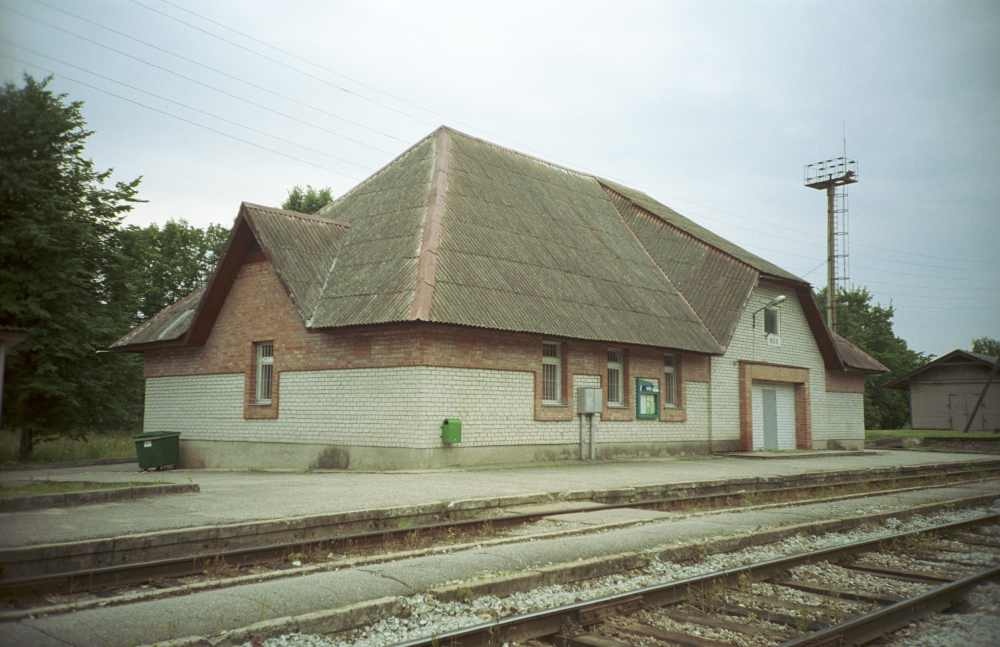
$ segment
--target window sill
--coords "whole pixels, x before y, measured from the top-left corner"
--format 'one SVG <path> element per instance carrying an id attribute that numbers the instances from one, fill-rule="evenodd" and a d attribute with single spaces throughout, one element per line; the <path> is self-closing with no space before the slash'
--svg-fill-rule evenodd
<path id="1" fill-rule="evenodd" d="M 626 407 L 627 406 L 623 403 L 607 403 L 606 406 L 610 409 L 625 409 Z"/>
<path id="2" fill-rule="evenodd" d="M 550 407 L 555 408 L 568 406 L 568 402 L 554 401 L 542 401 L 541 406 L 544 407 Z"/>

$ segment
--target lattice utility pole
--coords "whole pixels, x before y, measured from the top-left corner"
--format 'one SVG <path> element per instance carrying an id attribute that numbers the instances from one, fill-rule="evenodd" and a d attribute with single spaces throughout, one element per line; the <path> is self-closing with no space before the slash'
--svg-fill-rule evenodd
<path id="1" fill-rule="evenodd" d="M 827 322 L 831 330 L 836 330 L 836 317 L 835 300 L 838 289 L 846 289 L 849 276 L 848 221 L 848 202 L 847 185 L 858 182 L 858 166 L 856 161 L 847 159 L 845 146 L 845 154 L 839 157 L 806 165 L 804 169 L 804 185 L 810 188 L 827 191 L 827 285 L 826 302 Z"/>

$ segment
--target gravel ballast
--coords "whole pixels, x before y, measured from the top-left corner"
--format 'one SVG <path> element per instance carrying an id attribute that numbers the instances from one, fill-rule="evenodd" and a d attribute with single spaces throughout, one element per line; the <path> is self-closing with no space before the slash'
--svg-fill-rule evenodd
<path id="1" fill-rule="evenodd" d="M 722 554 L 708 555 L 696 563 L 665 562 L 654 559 L 641 569 L 569 584 L 544 586 L 502 597 L 487 595 L 464 602 L 442 601 L 425 593 L 403 598 L 404 613 L 342 635 L 331 637 L 300 634 L 290 634 L 269 638 L 263 644 L 267 647 L 381 647 L 421 637 L 427 637 L 512 615 L 546 609 L 718 571 L 800 553 L 872 539 L 888 534 L 922 530 L 932 526 L 967 520 L 987 512 L 981 508 L 942 512 L 901 521 L 893 518 L 876 528 L 865 528 L 813 536 L 794 536 L 772 544 Z M 839 573 L 838 585 L 846 588 L 858 586 L 863 590 L 908 595 L 924 589 L 920 584 L 903 583 L 894 589 L 883 586 L 884 578 L 855 573 Z M 841 568 L 827 564 L 798 567 L 817 579 Z M 735 642 L 748 645 L 761 643 L 740 637 Z"/>

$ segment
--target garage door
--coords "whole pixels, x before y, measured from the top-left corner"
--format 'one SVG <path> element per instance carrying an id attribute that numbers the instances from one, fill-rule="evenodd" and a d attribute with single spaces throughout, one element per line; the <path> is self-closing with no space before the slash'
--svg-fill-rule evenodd
<path id="1" fill-rule="evenodd" d="M 772 450 L 795 449 L 795 396 L 794 385 L 753 381 L 752 386 L 753 450 Z"/>

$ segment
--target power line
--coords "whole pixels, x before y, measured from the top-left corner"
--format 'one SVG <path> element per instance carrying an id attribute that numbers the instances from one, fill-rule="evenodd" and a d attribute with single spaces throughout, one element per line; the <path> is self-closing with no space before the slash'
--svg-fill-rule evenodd
<path id="1" fill-rule="evenodd" d="M 293 52 L 234 28 L 222 22 L 168 0 L 159 0 L 164 4 L 201 19 L 225 30 L 262 45 L 296 60 L 300 61 L 338 76 L 367 89 L 386 96 L 435 116 L 438 116 L 435 111 L 395 94 L 378 88 L 324 65 L 308 59 Z"/>
<path id="2" fill-rule="evenodd" d="M 23 13 L 6 5 L 0 5 L 8 11 L 23 18 L 69 35 L 143 64 L 160 70 L 212 91 L 246 103 L 296 122 L 341 138 L 349 140 L 382 152 L 388 152 L 372 145 L 353 138 L 270 107 L 266 105 L 229 92 L 159 64 L 152 62 L 85 36 L 35 17 Z M 368 168 L 364 165 L 352 161 L 351 164 L 363 169 Z"/>
<path id="3" fill-rule="evenodd" d="M 756 233 L 761 233 L 760 228 L 739 224 L 715 215 L 706 215 L 702 212 L 684 208 L 689 213 L 696 214 L 699 219 L 713 221 L 731 227 L 742 229 Z M 891 259 L 885 259 L 886 264 L 901 264 L 953 272 L 966 272 L 973 271 L 968 268 L 959 267 Z M 802 239 L 776 233 L 768 232 L 768 237 L 775 238 L 792 242 L 801 243 Z M 785 227 L 791 231 L 801 233 L 805 236 L 809 234 L 803 230 Z M 774 219 L 761 219 L 765 222 L 780 224 Z M 865 263 L 871 263 L 871 260 L 865 257 Z M 970 259 L 965 259 L 971 262 L 984 262 Z M 820 242 L 816 239 L 809 238 L 813 242 Z M 923 274 L 923 276 L 935 276 L 931 274 Z M 869 247 L 875 247 L 870 245 L 863 245 Z M 861 243 L 854 243 L 860 245 Z"/>
<path id="4" fill-rule="evenodd" d="M 232 120 L 228 118 L 143 89 L 134 85 L 124 82 L 67 61 L 47 55 L 31 48 L 7 39 L 0 38 L 0 42 L 5 42 L 34 55 L 72 68 L 161 100 L 207 116 L 229 124 L 303 149 L 313 153 L 331 158 L 344 163 L 352 163 L 325 151 L 307 146 L 286 138 Z M 346 179 L 357 180 L 352 176 L 343 175 Z"/>
<path id="5" fill-rule="evenodd" d="M 314 74 L 276 58 L 267 55 L 217 34 L 137 0 L 130 0 L 135 4 L 151 12 L 155 13 L 228 44 L 232 46 L 276 64 L 289 68 L 309 78 L 320 82 L 346 94 L 353 96 L 385 109 L 418 121 L 426 122 L 426 120 L 400 109 L 387 105 L 344 86 Z"/>
<path id="6" fill-rule="evenodd" d="M 366 130 L 370 132 L 405 144 L 405 140 L 383 131 L 368 126 L 361 122 L 347 118 L 319 107 L 287 96 L 271 88 L 258 84 L 205 63 L 162 47 L 78 14 L 52 5 L 44 0 L 34 0 L 38 3 L 53 11 L 61 13 L 104 30 L 174 57 L 189 63 L 209 70 L 215 73 L 244 84 L 257 90 L 265 92 L 339 120 Z M 370 145 L 359 140 L 351 140 L 368 147 Z M 375 148 L 381 152 L 389 153 L 383 149 Z"/>
<path id="7" fill-rule="evenodd" d="M 5 54 L 0 54 L 0 57 L 7 58 L 28 66 L 33 67 L 57 76 L 62 79 L 84 86 L 151 111 L 167 116 L 179 121 L 210 131 L 214 133 L 254 147 L 313 167 L 332 172 L 355 182 L 356 178 L 345 176 L 334 170 L 307 160 L 257 143 L 180 116 L 170 112 L 135 100 L 94 85 L 57 72 L 46 67 Z"/>
<path id="8" fill-rule="evenodd" d="M 919 252 L 881 246 L 865 243 L 857 242 L 852 244 L 863 247 L 885 251 L 900 256 L 925 256 L 929 258 L 951 262 L 982 263 L 994 263 L 990 260 L 977 258 L 951 258 L 926 254 Z M 728 218 L 724 218 L 724 210 L 714 205 L 693 200 L 686 199 L 682 197 L 681 201 L 702 209 L 706 209 L 714 212 L 719 215 L 706 216 L 702 212 L 698 218 L 705 218 L 736 227 L 749 228 L 745 226 L 737 224 Z M 787 222 L 771 218 L 756 216 L 755 220 L 778 225 L 785 231 L 797 233 L 807 237 L 814 242 L 821 243 L 820 239 L 812 238 L 813 233 L 806 230 L 788 226 Z M 940 268 L 945 266 L 922 264 L 907 260 L 899 260 L 894 262 Z M 688 212 L 695 213 L 694 209 L 683 208 Z M 801 239 L 793 239 L 797 242 L 801 242 Z"/>

